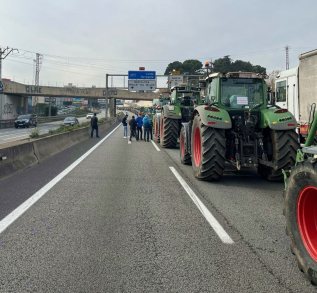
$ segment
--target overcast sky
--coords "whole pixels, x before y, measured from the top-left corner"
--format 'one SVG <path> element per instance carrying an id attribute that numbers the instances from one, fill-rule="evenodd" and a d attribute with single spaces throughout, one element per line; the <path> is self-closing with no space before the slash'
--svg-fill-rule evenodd
<path id="1" fill-rule="evenodd" d="M 264 1 L 254 0 L 200 0 L 196 1 L 182 0 L 85 0 L 14 0 L 6 1 L 2 0 L 0 14 L 1 23 L 0 38 L 0 46 L 20 49 L 18 54 L 8 56 L 3 62 L 2 77 L 20 82 L 31 83 L 34 78 L 34 65 L 35 53 L 43 54 L 43 62 L 40 74 L 40 82 L 44 85 L 61 85 L 69 83 L 78 84 L 78 86 L 105 85 L 105 74 L 127 74 L 127 70 L 137 70 L 141 66 L 163 75 L 168 63 L 175 61 L 183 61 L 187 59 L 197 59 L 203 62 L 228 55 L 234 60 L 239 59 L 266 67 L 268 72 L 276 69 L 285 70 L 285 46 L 290 45 L 290 68 L 298 66 L 298 55 L 317 48 L 316 0 L 268 0 Z M 123 86 L 123 77 L 113 79 L 114 86 Z"/>

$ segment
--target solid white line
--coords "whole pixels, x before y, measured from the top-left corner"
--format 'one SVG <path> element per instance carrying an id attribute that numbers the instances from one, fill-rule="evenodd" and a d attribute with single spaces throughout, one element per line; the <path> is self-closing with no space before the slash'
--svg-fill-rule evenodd
<path id="1" fill-rule="evenodd" d="M 169 167 L 173 173 L 195 204 L 214 230 L 222 241 L 224 243 L 229 244 L 233 244 L 234 242 L 231 238 L 219 223 L 216 219 L 210 212 L 207 208 L 200 200 L 193 191 L 175 169 L 174 167 Z"/>
<path id="2" fill-rule="evenodd" d="M 0 221 L 0 234 L 26 211 L 34 204 L 48 191 L 62 179 L 79 164 L 88 156 L 108 138 L 120 125 L 120 124 L 104 138 L 88 151 L 68 167 L 37 192 L 8 215 L 4 219 Z"/>
<path id="3" fill-rule="evenodd" d="M 155 141 L 151 140 L 152 143 L 157 150 L 157 151 L 161 151 L 160 150 L 154 142 Z"/>

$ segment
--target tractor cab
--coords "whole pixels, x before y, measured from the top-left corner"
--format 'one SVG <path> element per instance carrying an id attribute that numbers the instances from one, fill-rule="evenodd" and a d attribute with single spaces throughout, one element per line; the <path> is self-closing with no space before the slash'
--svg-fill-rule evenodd
<path id="1" fill-rule="evenodd" d="M 201 102 L 200 94 L 201 88 L 197 87 L 193 87 L 188 83 L 186 84 L 181 84 L 177 86 L 171 88 L 171 105 L 176 105 L 182 107 L 193 107 L 196 105 L 200 104 Z"/>
<path id="2" fill-rule="evenodd" d="M 258 109 L 258 110 L 266 108 L 266 87 L 264 79 L 268 76 L 257 73 L 245 72 L 244 73 L 238 72 L 230 72 L 225 74 L 217 73 L 210 74 L 206 79 L 205 96 L 206 94 L 205 103 L 209 104 L 213 104 L 230 112 L 233 110 L 246 110 L 246 111 Z"/>

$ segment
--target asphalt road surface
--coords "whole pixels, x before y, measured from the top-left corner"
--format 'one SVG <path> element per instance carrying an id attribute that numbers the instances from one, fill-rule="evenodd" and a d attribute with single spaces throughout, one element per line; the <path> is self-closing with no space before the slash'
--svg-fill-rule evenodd
<path id="1" fill-rule="evenodd" d="M 281 194 L 284 184 L 262 181 L 254 170 L 236 171 L 230 167 L 221 181 L 212 183 L 199 181 L 194 178 L 191 166 L 180 165 L 179 149 L 163 149 L 155 143 L 141 141 L 128 144 L 128 140 L 123 138 L 123 127 L 115 125 L 99 138 L 89 139 L 49 159 L 45 162 L 0 182 L 0 292 L 253 292 L 315 292 L 315 290 L 299 271 L 295 259 L 290 251 L 282 213 L 283 205 Z"/>
<path id="2" fill-rule="evenodd" d="M 33 127 L 31 128 L 8 128 L 0 129 L 0 144 L 12 141 L 19 140 L 27 138 L 29 138 L 30 134 L 33 129 Z M 47 133 L 49 130 L 58 128 L 60 125 L 62 121 L 53 121 L 55 122 L 44 123 L 38 124 L 38 128 L 40 129 L 40 133 Z M 103 110 L 100 114 L 96 114 L 98 118 L 104 118 L 105 116 L 105 111 Z M 88 121 L 85 117 L 82 117 L 78 118 L 79 123 L 85 122 Z"/>

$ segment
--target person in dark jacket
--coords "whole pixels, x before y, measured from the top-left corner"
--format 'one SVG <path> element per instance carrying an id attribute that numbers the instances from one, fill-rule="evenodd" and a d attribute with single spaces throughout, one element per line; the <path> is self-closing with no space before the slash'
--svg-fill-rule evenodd
<path id="1" fill-rule="evenodd" d="M 148 116 L 150 115 L 148 115 L 143 118 L 144 136 L 144 141 L 150 142 L 149 141 L 149 135 L 151 124 L 151 122 Z"/>
<path id="2" fill-rule="evenodd" d="M 96 113 L 94 113 L 94 115 L 91 119 L 91 139 L 93 136 L 94 130 L 96 130 L 96 137 L 99 138 L 98 133 L 98 118 L 96 117 Z"/>
<path id="3" fill-rule="evenodd" d="M 142 128 L 143 124 L 142 113 L 140 112 L 138 116 L 135 120 L 137 123 L 137 141 L 138 139 L 142 140 Z"/>
<path id="4" fill-rule="evenodd" d="M 128 114 L 126 114 L 124 118 L 123 116 L 122 122 L 124 129 L 124 138 L 127 138 L 127 122 Z"/>
<path id="5" fill-rule="evenodd" d="M 135 116 L 132 116 L 132 118 L 129 123 L 130 127 L 130 141 L 132 141 L 132 137 L 135 137 L 137 141 L 138 139 L 138 137 L 136 135 L 137 121 L 136 123 Z"/>

